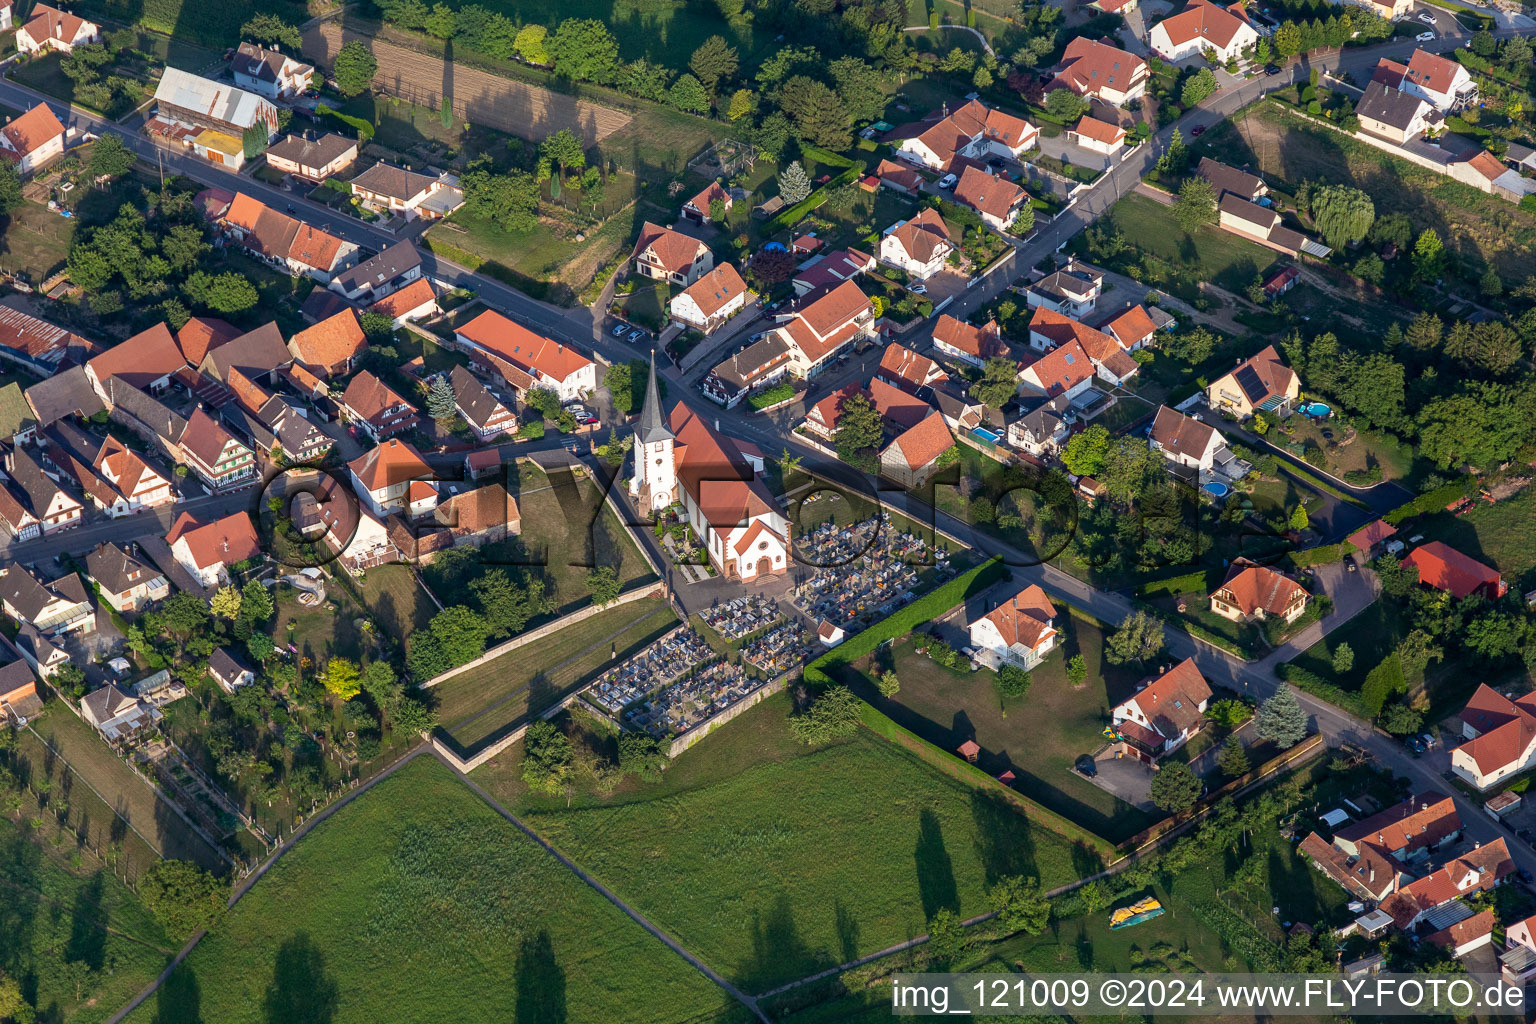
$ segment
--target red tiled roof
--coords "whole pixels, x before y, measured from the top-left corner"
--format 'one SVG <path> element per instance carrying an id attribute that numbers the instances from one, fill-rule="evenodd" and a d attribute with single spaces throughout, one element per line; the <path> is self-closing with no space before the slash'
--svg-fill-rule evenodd
<path id="1" fill-rule="evenodd" d="M 1216 432 L 1213 426 L 1165 406 L 1159 406 L 1155 416 L 1150 438 L 1168 452 L 1184 455 L 1199 459 L 1208 448 Z"/>
<path id="2" fill-rule="evenodd" d="M 29 18 L 23 28 L 34 41 L 40 42 L 45 39 L 52 38 L 71 43 L 80 32 L 82 25 L 93 24 L 72 13 L 60 10 L 38 2 L 33 8 Z"/>
<path id="3" fill-rule="evenodd" d="M 398 483 L 430 478 L 434 473 L 414 447 L 400 439 L 390 438 L 347 464 L 349 468 L 369 491 L 377 491 Z"/>
<path id="4" fill-rule="evenodd" d="M 971 100 L 962 107 L 931 125 L 918 136 L 919 140 L 942 161 L 953 157 L 958 149 L 965 147 L 978 137 L 995 139 L 1011 149 L 1017 149 L 1036 133 L 1035 128 L 1023 119 L 987 107 L 978 100 Z"/>
<path id="5" fill-rule="evenodd" d="M 1416 49 L 1410 59 L 1405 72 L 1406 79 L 1429 91 L 1440 93 L 1449 93 L 1453 85 L 1457 72 L 1461 65 L 1454 61 L 1422 49 Z"/>
<path id="6" fill-rule="evenodd" d="M 921 174 L 915 170 L 902 164 L 884 158 L 876 168 L 876 173 L 882 181 L 889 181 L 909 191 L 916 191 L 925 180 Z"/>
<path id="7" fill-rule="evenodd" d="M 292 336 L 288 342 L 288 347 L 298 361 L 313 369 L 330 372 L 331 368 L 343 365 L 366 347 L 366 339 L 355 310 L 350 307 Z"/>
<path id="8" fill-rule="evenodd" d="M 1501 176 L 1507 169 L 1499 159 L 1486 149 L 1477 153 L 1465 162 L 1482 176 L 1491 181 Z"/>
<path id="9" fill-rule="evenodd" d="M 1449 593 L 1460 600 L 1481 589 L 1498 590 L 1502 584 L 1499 572 L 1439 541 L 1431 541 L 1411 550 L 1403 560 L 1403 564 L 1418 568 L 1420 582 Z"/>
<path id="10" fill-rule="evenodd" d="M 0 136 L 4 137 L 7 147 L 0 149 L 0 153 L 20 159 L 29 155 L 44 145 L 64 134 L 64 128 L 47 104 L 38 104 L 0 129 Z"/>
<path id="11" fill-rule="evenodd" d="M 932 412 L 920 422 L 906 430 L 892 441 L 891 446 L 898 449 L 910 470 L 917 470 L 929 464 L 955 444 L 942 415 L 936 411 Z"/>
<path id="12" fill-rule="evenodd" d="M 1147 66 L 1142 58 L 1104 42 L 1080 36 L 1073 38 L 1064 49 L 1062 67 L 1054 82 L 1060 83 L 1081 95 L 1096 95 L 1105 88 L 1120 92 L 1127 91 L 1140 70 Z"/>
<path id="13" fill-rule="evenodd" d="M 557 381 L 563 381 L 592 362 L 575 348 L 534 333 L 495 311 L 487 311 L 456 330 L 458 334 L 491 353 L 528 371 L 535 371 Z"/>
<path id="14" fill-rule="evenodd" d="M 190 318 L 176 334 L 176 342 L 188 364 L 195 367 L 201 364 L 208 352 L 241 336 L 245 332 L 220 318 L 199 316 Z"/>
<path id="15" fill-rule="evenodd" d="M 371 422 L 382 416 L 387 410 L 401 404 L 410 404 L 370 372 L 365 370 L 352 377 L 340 402 L 358 416 Z"/>
<path id="16" fill-rule="evenodd" d="M 724 261 L 682 292 L 694 302 L 705 317 L 711 317 L 730 302 L 746 292 L 747 287 L 733 264 Z"/>
<path id="17" fill-rule="evenodd" d="M 1139 706 L 1144 716 L 1164 738 L 1173 738 L 1198 723 L 1202 714 L 1198 704 L 1211 698 L 1212 691 L 1192 659 L 1187 658 L 1138 691 L 1120 705 L 1124 706 L 1134 702 Z"/>
<path id="18" fill-rule="evenodd" d="M 1154 335 L 1157 329 L 1147 309 L 1142 304 L 1131 307 L 1101 323 L 1099 329 L 1113 336 L 1121 346 L 1128 349 Z"/>
<path id="19" fill-rule="evenodd" d="M 370 306 L 368 311 L 385 315 L 395 319 L 405 315 L 429 302 L 435 302 L 436 297 L 430 281 L 423 277 L 415 280 Z"/>
<path id="20" fill-rule="evenodd" d="M 1423 942 L 1457 949 L 1476 939 L 1491 936 L 1496 922 L 1494 910 L 1488 909 L 1479 912 L 1470 917 L 1424 937 Z"/>
<path id="21" fill-rule="evenodd" d="M 944 247 L 952 249 L 954 245 L 942 218 L 933 208 L 924 208 L 920 213 L 903 223 L 892 232 L 910 258 L 919 263 L 927 263 L 937 251 Z"/>
<path id="22" fill-rule="evenodd" d="M 1305 598 L 1306 590 L 1299 583 L 1283 574 L 1263 566 L 1234 564 L 1226 580 L 1216 592 L 1222 599 L 1236 606 L 1246 617 L 1261 609 L 1268 615 L 1283 615 L 1298 593 Z"/>
<path id="23" fill-rule="evenodd" d="M 238 512 L 206 524 L 197 520 L 189 513 L 182 513 L 175 522 L 166 537 L 167 544 L 173 545 L 184 537 L 196 565 L 205 569 L 217 564 L 232 565 L 258 556 L 261 552 L 259 539 L 248 515 L 243 512 Z"/>
<path id="24" fill-rule="evenodd" d="M 637 258 L 649 250 L 660 267 L 669 273 L 680 273 L 685 271 L 693 264 L 701 249 L 706 248 L 703 242 L 676 231 L 647 221 L 643 226 L 631 258 Z"/>
<path id="25" fill-rule="evenodd" d="M 1406 850 L 1410 852 L 1436 845 L 1461 828 L 1461 822 L 1451 797 L 1427 791 L 1361 821 L 1349 824 L 1335 831 L 1336 840 L 1343 840 L 1352 844 L 1370 842 L 1388 851 Z"/>
<path id="26" fill-rule="evenodd" d="M 880 366 L 880 370 L 892 377 L 897 378 L 915 387 L 919 387 L 948 378 L 932 359 L 920 355 L 903 345 L 893 342 L 888 344 L 882 355 Z"/>
<path id="27" fill-rule="evenodd" d="M 1114 145 L 1124 142 L 1126 135 L 1125 130 L 1115 125 L 1084 115 L 1073 129 L 1076 134 L 1107 145 Z"/>
<path id="28" fill-rule="evenodd" d="M 907 392 L 893 386 L 881 379 L 876 378 L 870 381 L 867 389 L 872 403 L 883 419 L 903 430 L 910 429 L 927 417 L 931 410 L 930 405 Z"/>
<path id="29" fill-rule="evenodd" d="M 1171 44 L 1176 47 L 1198 38 L 1208 41 L 1217 48 L 1225 49 L 1247 22 L 1245 18 L 1231 12 L 1235 10 L 1242 14 L 1240 3 L 1224 9 L 1204 0 L 1194 0 L 1185 11 L 1159 22 L 1164 28 Z"/>
<path id="30" fill-rule="evenodd" d="M 1038 648 L 1041 642 L 1056 633 L 1050 624 L 1057 612 L 1043 589 L 1035 584 L 1030 584 L 983 617 L 995 626 L 1007 645 L 1021 644 L 1032 650 Z"/>
<path id="31" fill-rule="evenodd" d="M 709 217 L 712 203 L 717 198 L 729 206 L 731 202 L 730 196 L 718 181 L 711 181 L 702 191 L 686 203 L 704 217 Z"/>
<path id="32" fill-rule="evenodd" d="M 990 321 L 985 325 L 978 327 L 947 314 L 940 315 L 933 329 L 933 337 L 937 341 L 981 359 L 985 359 L 1006 354 L 1006 347 L 1002 341 L 1000 328 L 995 321 Z"/>
<path id="33" fill-rule="evenodd" d="M 1025 190 L 1005 178 L 994 176 L 981 169 L 966 166 L 954 191 L 955 199 L 982 213 L 999 218 L 1006 218 L 1009 212 L 1026 197 Z"/>
<path id="34" fill-rule="evenodd" d="M 1049 396 L 1065 393 L 1094 375 L 1094 366 L 1086 351 L 1079 342 L 1074 339 L 1053 349 L 1023 371 L 1026 377 L 1034 383 Z"/>
<path id="35" fill-rule="evenodd" d="M 809 362 L 814 363 L 839 346 L 847 342 L 858 330 L 855 318 L 873 309 L 869 299 L 853 281 L 844 281 L 800 310 L 783 329 L 789 340 L 799 348 Z"/>
<path id="36" fill-rule="evenodd" d="M 1375 545 L 1396 534 L 1396 527 L 1381 519 L 1376 519 L 1349 536 L 1346 540 L 1360 551 L 1368 551 Z"/>
<path id="37" fill-rule="evenodd" d="M 159 323 L 123 341 L 90 360 L 87 364 L 102 385 L 113 376 L 118 376 L 134 387 L 142 389 L 159 379 L 168 376 L 188 364 L 165 322 Z"/>

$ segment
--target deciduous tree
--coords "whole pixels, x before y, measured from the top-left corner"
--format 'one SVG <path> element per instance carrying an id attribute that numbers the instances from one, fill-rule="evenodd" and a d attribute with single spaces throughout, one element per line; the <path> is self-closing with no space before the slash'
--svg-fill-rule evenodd
<path id="1" fill-rule="evenodd" d="M 1042 934 L 1048 926 L 1051 914 L 1050 900 L 1041 889 L 1038 878 L 1011 875 L 1000 878 L 988 891 L 989 901 L 996 912 L 999 931 L 1004 934 L 1022 932 L 1032 935 Z"/>
<path id="2" fill-rule="evenodd" d="M 1191 176 L 1182 184 L 1175 206 L 1175 216 L 1184 232 L 1191 234 L 1201 226 L 1215 221 L 1218 212 L 1214 187 L 1203 177 Z"/>
<path id="3" fill-rule="evenodd" d="M 1137 610 L 1123 620 L 1115 631 L 1106 639 L 1105 656 L 1111 663 L 1120 664 L 1136 661 L 1146 662 L 1155 657 L 1163 650 L 1165 643 L 1163 623 L 1146 610 Z"/>
<path id="4" fill-rule="evenodd" d="M 378 70 L 377 61 L 370 49 L 359 40 L 353 40 L 343 45 L 338 52 L 333 65 L 333 76 L 342 95 L 348 97 L 360 95 L 370 88 L 372 79 Z"/>
<path id="5" fill-rule="evenodd" d="M 154 863 L 139 876 L 138 897 L 173 937 L 185 937 L 200 929 L 209 927 L 223 910 L 228 893 L 228 886 L 210 873 L 187 861 L 166 858 Z"/>

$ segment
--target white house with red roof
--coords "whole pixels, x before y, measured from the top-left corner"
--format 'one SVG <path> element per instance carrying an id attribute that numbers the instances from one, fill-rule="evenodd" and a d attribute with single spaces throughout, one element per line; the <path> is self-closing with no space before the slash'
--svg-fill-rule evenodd
<path id="1" fill-rule="evenodd" d="M 1103 101 L 1116 106 L 1124 106 L 1143 97 L 1151 74 L 1145 60 L 1108 42 L 1077 36 L 1068 42 L 1049 88 L 1067 88 L 1078 95 Z"/>
<path id="2" fill-rule="evenodd" d="M 490 367 L 498 371 L 520 392 L 531 386 L 555 391 L 562 402 L 576 400 L 597 390 L 596 366 L 587 356 L 574 347 L 534 333 L 495 311 L 487 311 L 456 330 L 456 339 L 461 347 L 486 357 Z M 519 372 L 508 374 L 507 366 Z"/>
<path id="3" fill-rule="evenodd" d="M 358 496 L 373 514 L 382 519 L 392 513 L 404 513 L 413 519 L 433 513 L 439 503 L 435 473 L 417 450 L 408 443 L 397 438 L 390 438 L 348 463 L 349 477 Z"/>
<path id="4" fill-rule="evenodd" d="M 1050 398 L 1065 397 L 1070 400 L 1081 395 L 1089 389 L 1096 374 L 1096 367 L 1078 340 L 1072 339 L 1048 352 L 1021 370 L 1019 377 L 1022 388 L 1032 396 Z"/>
<path id="5" fill-rule="evenodd" d="M 1150 764 L 1181 746 L 1204 727 L 1204 713 L 1213 692 L 1192 659 L 1186 659 L 1138 689 L 1131 697 L 1112 708 L 1112 722 L 1127 744 L 1127 753 Z"/>
<path id="6" fill-rule="evenodd" d="M 1110 384 L 1118 386 L 1137 374 L 1140 366 L 1114 336 L 1041 305 L 1035 309 L 1030 322 L 1030 342 L 1032 347 L 1047 353 L 1074 340 L 1088 356 L 1097 375 Z"/>
<path id="7" fill-rule="evenodd" d="M 1030 584 L 969 624 L 970 644 L 977 650 L 983 661 L 990 661 L 995 668 L 1003 664 L 1011 664 L 1027 670 L 1036 667 L 1055 646 L 1057 634 L 1053 624 L 1057 611 L 1042 588 L 1035 584 Z"/>
<path id="8" fill-rule="evenodd" d="M 249 516 L 242 511 L 204 524 L 187 512 L 180 515 L 165 538 L 176 561 L 205 588 L 227 584 L 230 580 L 229 568 L 261 556 L 261 544 Z"/>
<path id="9" fill-rule="evenodd" d="M 912 134 L 900 142 L 898 152 L 905 158 L 934 170 L 948 169 L 957 156 L 978 159 L 994 156 L 1016 159 L 1038 142 L 1038 130 L 1026 120 L 988 107 L 976 99 L 950 113 L 944 108 L 936 115 L 911 127 Z"/>
<path id="10" fill-rule="evenodd" d="M 216 492 L 230 490 L 250 485 L 256 478 L 256 461 L 254 451 L 233 436 L 199 406 L 188 419 L 178 443 L 183 461 L 209 489 Z"/>
<path id="11" fill-rule="evenodd" d="M 933 208 L 925 208 L 916 215 L 887 228 L 881 237 L 879 258 L 881 262 L 905 272 L 918 280 L 926 280 L 943 269 L 950 254 L 956 251 L 956 247 L 941 216 Z"/>
<path id="12" fill-rule="evenodd" d="M 948 379 L 943 369 L 932 359 L 921 355 L 901 344 L 892 341 L 884 350 L 876 375 L 877 379 L 883 380 L 892 385 L 914 394 L 922 388 L 939 384 Z"/>
<path id="13" fill-rule="evenodd" d="M 780 324 L 775 331 L 789 347 L 789 372 L 803 378 L 813 376 L 846 348 L 862 338 L 874 334 L 876 320 L 873 305 L 856 283 L 845 281 L 796 310 L 779 316 Z"/>
<path id="14" fill-rule="evenodd" d="M 15 163 L 18 175 L 26 176 L 64 154 L 66 142 L 66 131 L 48 104 L 39 104 L 0 128 L 0 156 Z"/>
<path id="15" fill-rule="evenodd" d="M 955 200 L 971 208 L 990 226 L 999 231 L 1009 230 L 1023 208 L 1029 201 L 1029 195 L 1023 188 L 1006 178 L 994 175 L 972 164 L 967 164 L 963 170 L 954 191 Z"/>
<path id="16" fill-rule="evenodd" d="M 702 224 L 711 223 L 711 212 L 714 202 L 718 201 L 723 204 L 723 211 L 728 211 L 734 203 L 727 191 L 717 180 L 711 182 L 697 195 L 686 202 L 682 208 L 682 215 L 686 218 L 694 220 Z"/>
<path id="17" fill-rule="evenodd" d="M 1465 742 L 1451 751 L 1451 768 L 1456 774 L 1479 790 L 1486 789 L 1536 765 L 1536 693 L 1527 694 L 1512 700 L 1484 683 L 1479 686 L 1460 715 Z"/>
<path id="18" fill-rule="evenodd" d="M 695 238 L 651 222 L 645 222 L 632 253 L 632 258 L 636 271 L 646 277 L 684 286 L 690 285 L 713 267 L 713 254 L 707 245 Z"/>
<path id="19" fill-rule="evenodd" d="M 369 371 L 363 370 L 353 377 L 337 404 L 349 422 L 375 442 L 415 427 L 421 421 L 414 407 Z"/>
<path id="20" fill-rule="evenodd" d="M 877 262 L 874 256 L 852 249 L 840 249 L 806 262 L 791 282 L 797 297 L 802 297 L 818 289 L 834 287 L 841 282 L 852 280 L 874 270 Z"/>
<path id="21" fill-rule="evenodd" d="M 1430 541 L 1410 551 L 1402 560 L 1403 564 L 1419 570 L 1419 583 L 1445 592 L 1459 600 L 1476 593 L 1490 600 L 1497 600 L 1507 592 L 1507 585 L 1497 570 L 1480 562 L 1440 541 Z"/>
<path id="22" fill-rule="evenodd" d="M 1214 50 L 1217 62 L 1224 63 L 1240 55 L 1242 50 L 1257 43 L 1260 36 L 1251 23 L 1241 0 L 1224 9 L 1206 0 L 1193 0 L 1183 11 L 1164 19 L 1153 27 L 1149 36 L 1149 44 L 1152 50 L 1168 61 L 1177 61 Z"/>
<path id="23" fill-rule="evenodd" d="M 1085 115 L 1079 121 L 1076 126 L 1067 132 L 1067 137 L 1082 148 L 1109 157 L 1113 157 L 1125 148 L 1128 133 L 1120 126 Z"/>
<path id="24" fill-rule="evenodd" d="M 73 14 L 38 2 L 32 8 L 26 22 L 17 31 L 15 39 L 17 51 L 22 54 L 35 54 L 56 51 L 68 54 L 77 46 L 101 42 L 101 30 L 99 25 Z"/>
<path id="25" fill-rule="evenodd" d="M 1453 857 L 1437 870 L 1403 886 L 1382 902 L 1380 909 L 1391 916 L 1396 927 L 1406 932 L 1428 919 L 1433 911 L 1465 896 L 1491 889 L 1503 883 L 1516 870 L 1503 836 L 1489 843 L 1482 844 L 1463 854 Z"/>
<path id="26" fill-rule="evenodd" d="M 791 525 L 756 474 L 762 469 L 762 457 L 746 454 L 734 441 L 715 432 L 704 420 L 679 401 L 667 417 L 662 414 L 653 358 L 644 403 L 635 432 L 634 467 L 629 492 L 646 516 L 680 503 L 687 521 L 717 570 L 724 578 L 752 581 L 783 575 L 790 565 Z"/>
<path id="27" fill-rule="evenodd" d="M 1007 355 L 1007 347 L 1002 338 L 1001 329 L 995 320 L 979 327 L 958 319 L 946 313 L 940 315 L 933 329 L 934 346 L 936 350 L 958 361 L 978 368 L 983 367 L 988 359 Z"/>
<path id="28" fill-rule="evenodd" d="M 1209 597 L 1212 612 L 1230 620 L 1239 622 L 1278 619 L 1286 623 L 1294 622 L 1304 611 L 1309 597 L 1307 590 L 1296 581 L 1282 573 L 1240 557 L 1233 562 L 1225 580 Z"/>
<path id="29" fill-rule="evenodd" d="M 733 263 L 726 262 L 718 265 L 671 299 L 668 310 L 673 320 L 707 335 L 721 326 L 745 307 L 748 289 Z"/>
<path id="30" fill-rule="evenodd" d="M 1227 446 L 1224 436 L 1208 424 L 1166 406 L 1160 406 L 1154 418 L 1150 438 L 1152 448 L 1162 453 L 1166 459 L 1178 466 L 1209 473 L 1215 466 L 1217 454 Z"/>
<path id="31" fill-rule="evenodd" d="M 1444 115 L 1476 102 L 1478 97 L 1478 87 L 1465 66 L 1456 61 L 1422 49 L 1416 49 L 1406 65 L 1385 59 L 1379 62 L 1372 76 L 1372 80 L 1420 97 Z"/>

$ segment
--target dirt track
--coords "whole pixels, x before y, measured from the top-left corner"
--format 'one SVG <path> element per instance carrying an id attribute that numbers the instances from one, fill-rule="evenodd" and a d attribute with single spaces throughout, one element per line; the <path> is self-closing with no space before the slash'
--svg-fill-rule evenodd
<path id="1" fill-rule="evenodd" d="M 304 53 L 328 68 L 342 45 L 355 39 L 370 47 L 380 66 L 372 82 L 376 91 L 436 109 L 446 89 L 451 96 L 456 117 L 538 142 L 563 127 L 573 130 L 590 146 L 627 125 L 632 118 L 627 113 L 464 66 L 350 30 L 332 21 L 311 26 L 304 35 Z"/>

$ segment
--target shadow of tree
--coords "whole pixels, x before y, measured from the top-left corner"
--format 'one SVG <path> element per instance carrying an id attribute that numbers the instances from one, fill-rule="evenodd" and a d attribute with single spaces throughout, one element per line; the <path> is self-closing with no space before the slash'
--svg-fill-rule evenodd
<path id="1" fill-rule="evenodd" d="M 757 910 L 753 912 L 750 927 L 751 959 L 734 980 L 747 991 L 761 991 L 780 981 L 809 974 L 819 967 L 829 965 L 831 957 L 826 952 L 812 950 L 800 936 L 789 897 L 781 892 L 767 911 Z"/>
<path id="2" fill-rule="evenodd" d="M 97 872 L 77 893 L 73 904 L 69 939 L 65 947 L 64 958 L 66 962 L 81 962 L 93 971 L 100 971 L 104 966 L 108 915 L 103 905 L 104 879 L 101 872 Z"/>
<path id="3" fill-rule="evenodd" d="M 516 1019 L 560 1024 L 567 1020 L 566 988 L 566 974 L 556 960 L 551 939 L 547 931 L 541 930 L 534 935 L 525 939 L 519 950 L 516 966 L 515 982 L 517 987 L 516 1006 Z"/>
<path id="4" fill-rule="evenodd" d="M 932 918 L 937 911 L 944 909 L 959 912 L 959 900 L 951 859 L 944 842 L 939 818 L 933 811 L 925 809 L 919 813 L 919 835 L 914 851 L 917 880 L 925 920 Z"/>
<path id="5" fill-rule="evenodd" d="M 329 1024 L 334 1019 L 339 1002 L 338 987 L 333 977 L 326 972 L 324 957 L 320 950 L 306 934 L 301 932 L 287 939 L 278 950 L 272 979 L 262 1003 L 268 1024 Z"/>
<path id="6" fill-rule="evenodd" d="M 992 884 L 1002 877 L 1013 875 L 1038 877 L 1031 823 L 1011 805 L 981 792 L 974 792 L 971 797 L 972 814 L 976 829 L 975 850 L 983 866 L 987 883 Z"/>
<path id="7" fill-rule="evenodd" d="M 195 972 L 183 963 L 173 970 L 156 992 L 156 1008 L 152 1024 L 202 1024 L 200 1009 L 200 988 Z"/>

